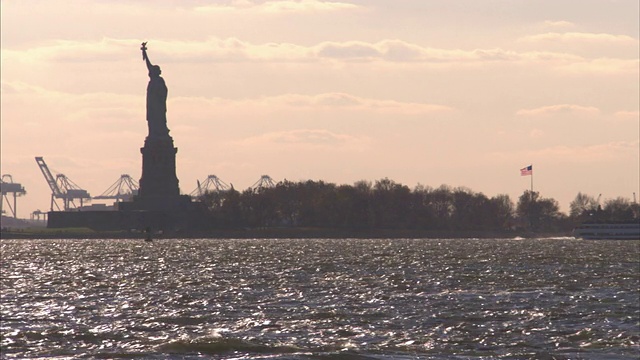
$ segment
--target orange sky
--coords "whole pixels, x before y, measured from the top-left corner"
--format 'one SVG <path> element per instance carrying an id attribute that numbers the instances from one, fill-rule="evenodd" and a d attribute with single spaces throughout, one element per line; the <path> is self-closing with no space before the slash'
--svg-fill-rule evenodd
<path id="1" fill-rule="evenodd" d="M 27 195 L 18 200 L 18 215 L 26 219 L 33 210 L 49 210 L 50 191 L 33 158 L 42 155 L 55 173 L 63 173 L 94 196 L 100 194 L 124 173 L 138 179 L 141 171 L 140 149 L 146 136 L 145 93 L 148 78 L 138 45 L 147 40 L 151 62 L 160 65 L 169 90 L 168 124 L 178 150 L 176 166 L 182 192 L 189 193 L 211 173 L 242 191 L 267 173 L 275 180 L 321 180 L 341 184 L 387 177 L 409 186 L 464 186 L 489 196 L 508 193 L 514 201 L 530 186 L 530 178 L 520 176 L 519 168 L 534 165 L 534 189 L 559 201 L 564 211 L 579 191 L 601 198 L 632 197 L 640 192 L 639 39 L 638 1 L 444 1 L 405 0 L 329 1 L 312 0 L 234 1 L 68 1 L 2 0 L 1 5 L 1 171 L 26 187 Z"/>

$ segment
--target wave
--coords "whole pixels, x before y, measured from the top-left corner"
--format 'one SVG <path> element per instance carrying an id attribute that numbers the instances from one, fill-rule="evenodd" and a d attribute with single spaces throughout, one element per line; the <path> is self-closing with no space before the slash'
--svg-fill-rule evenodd
<path id="1" fill-rule="evenodd" d="M 301 349 L 290 345 L 272 345 L 246 340 L 234 338 L 227 338 L 216 336 L 206 336 L 193 339 L 182 339 L 169 342 L 158 346 L 157 351 L 172 354 L 178 353 L 183 354 L 192 353 L 196 352 L 208 355 L 212 355 L 223 354 L 233 352 L 268 354 L 288 354 L 301 352 Z"/>

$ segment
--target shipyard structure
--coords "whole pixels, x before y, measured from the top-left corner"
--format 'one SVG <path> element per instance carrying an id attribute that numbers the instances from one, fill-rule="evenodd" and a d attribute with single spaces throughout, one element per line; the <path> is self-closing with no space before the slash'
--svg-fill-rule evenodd
<path id="1" fill-rule="evenodd" d="M 100 231 L 112 230 L 173 231 L 202 229 L 206 227 L 206 209 L 203 203 L 192 201 L 190 196 L 180 194 L 179 183 L 176 173 L 176 158 L 177 150 L 167 128 L 166 105 L 168 91 L 161 73 L 160 67 L 151 63 L 147 54 L 146 42 L 140 47 L 150 78 L 147 88 L 146 107 L 148 134 L 141 149 L 142 159 L 142 175 L 140 180 L 138 193 L 129 201 L 117 202 L 114 211 L 51 211 L 48 215 L 48 228 L 85 227 Z"/>

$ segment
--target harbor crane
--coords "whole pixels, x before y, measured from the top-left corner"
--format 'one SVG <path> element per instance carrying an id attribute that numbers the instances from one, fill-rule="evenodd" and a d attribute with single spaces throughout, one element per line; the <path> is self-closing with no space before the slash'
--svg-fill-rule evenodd
<path id="1" fill-rule="evenodd" d="M 0 214 L 4 213 L 3 207 L 3 203 L 6 201 L 10 211 L 13 218 L 17 218 L 17 197 L 24 195 L 26 191 L 22 185 L 18 183 L 14 183 L 11 175 L 7 174 L 2 175 L 0 182 L 0 191 L 1 195 L 0 202 Z M 13 194 L 13 207 L 8 197 L 8 194 Z"/>
<path id="2" fill-rule="evenodd" d="M 197 188 L 192 191 L 189 195 L 192 197 L 200 197 L 206 193 L 215 191 L 220 192 L 227 191 L 233 187 L 227 184 L 215 175 L 209 175 L 206 180 L 202 183 L 199 181 L 197 181 Z"/>
<path id="3" fill-rule="evenodd" d="M 138 182 L 133 179 L 130 175 L 126 174 L 122 174 L 119 179 L 100 195 L 92 198 L 95 199 L 114 199 L 118 202 L 129 200 L 135 195 L 137 195 L 139 188 Z"/>
<path id="4" fill-rule="evenodd" d="M 257 191 L 266 188 L 274 187 L 275 185 L 274 181 L 273 180 L 270 176 L 266 175 L 262 175 L 260 179 L 250 187 L 253 191 Z"/>
<path id="5" fill-rule="evenodd" d="M 86 190 L 82 189 L 63 174 L 57 174 L 55 178 L 53 176 L 47 165 L 42 157 L 35 157 L 35 159 L 48 184 L 52 191 L 51 198 L 51 211 L 54 211 L 54 204 L 58 211 L 61 210 L 55 199 L 63 199 L 63 210 L 68 211 L 77 207 L 74 201 L 76 199 L 80 201 L 80 207 L 82 207 L 85 199 L 89 201 L 91 200 L 91 196 Z"/>

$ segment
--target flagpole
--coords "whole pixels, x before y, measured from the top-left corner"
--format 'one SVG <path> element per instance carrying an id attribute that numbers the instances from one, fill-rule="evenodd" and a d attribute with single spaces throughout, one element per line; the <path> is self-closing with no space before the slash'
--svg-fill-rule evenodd
<path id="1" fill-rule="evenodd" d="M 533 167 L 531 163 L 531 191 L 533 197 Z"/>
<path id="2" fill-rule="evenodd" d="M 530 165 L 531 172 L 530 170 L 531 182 L 530 202 L 530 210 L 533 207 L 534 198 L 533 187 L 533 164 Z M 529 226 L 531 230 L 532 232 L 533 230 L 533 224 L 531 218 L 532 216 L 531 211 L 529 211 L 528 218 L 529 216 Z"/>

